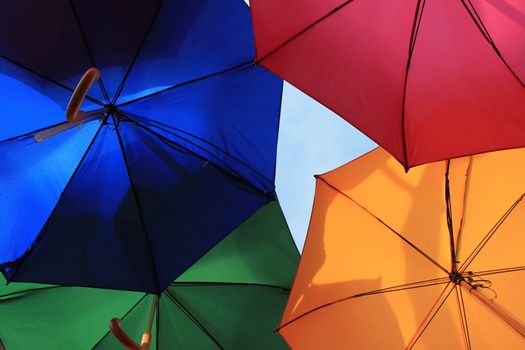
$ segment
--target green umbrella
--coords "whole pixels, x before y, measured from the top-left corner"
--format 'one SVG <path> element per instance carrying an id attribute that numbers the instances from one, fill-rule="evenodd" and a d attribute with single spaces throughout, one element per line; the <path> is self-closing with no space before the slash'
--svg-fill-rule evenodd
<path id="1" fill-rule="evenodd" d="M 229 235 L 169 286 L 158 298 L 158 307 L 153 310 L 151 349 L 282 349 L 288 347 L 274 330 L 280 320 L 294 276 L 299 257 L 278 203 L 271 202 L 257 212 Z M 122 320 L 122 327 L 132 339 L 139 341 L 148 324 L 148 317 L 152 303 L 158 296 L 141 293 L 87 288 L 14 283 L 0 288 L 0 340 L 6 350 L 41 349 L 123 349 L 108 329 L 108 321 L 116 316 Z"/>

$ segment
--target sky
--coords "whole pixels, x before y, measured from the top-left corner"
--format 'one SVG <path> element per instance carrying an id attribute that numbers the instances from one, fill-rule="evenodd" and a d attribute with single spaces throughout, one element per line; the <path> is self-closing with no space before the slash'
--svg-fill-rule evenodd
<path id="1" fill-rule="evenodd" d="M 285 83 L 284 87 L 281 114 L 277 154 L 276 189 L 279 200 L 297 247 L 302 251 L 307 231 L 314 196 L 315 184 L 314 175 L 324 173 L 348 162 L 376 147 L 374 143 L 344 120 L 290 84 Z M 248 5 L 250 0 L 244 0 Z"/>
<path id="2" fill-rule="evenodd" d="M 308 226 L 314 194 L 315 184 L 314 175 L 324 173 L 350 161 L 372 149 L 376 146 L 373 142 L 337 115 L 286 82 L 284 88 L 280 124 L 277 154 L 276 188 L 278 197 L 292 234 L 298 248 L 302 250 Z"/>

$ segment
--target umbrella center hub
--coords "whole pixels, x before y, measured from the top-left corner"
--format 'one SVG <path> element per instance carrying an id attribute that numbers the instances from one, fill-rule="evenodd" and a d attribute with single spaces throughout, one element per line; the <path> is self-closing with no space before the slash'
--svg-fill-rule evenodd
<path id="1" fill-rule="evenodd" d="M 457 272 L 453 272 L 449 274 L 449 276 L 450 280 L 457 285 L 458 285 L 462 282 L 461 281 L 465 280 L 465 279 L 461 273 Z"/>
<path id="2" fill-rule="evenodd" d="M 108 108 L 109 113 L 114 114 L 117 110 L 117 106 L 111 103 L 106 105 L 106 108 Z"/>

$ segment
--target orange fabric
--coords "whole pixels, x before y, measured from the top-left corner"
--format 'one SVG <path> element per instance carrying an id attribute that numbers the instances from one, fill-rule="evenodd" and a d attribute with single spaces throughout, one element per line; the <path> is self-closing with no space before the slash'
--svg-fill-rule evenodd
<path id="1" fill-rule="evenodd" d="M 487 337 L 487 347 L 477 346 L 482 349 L 525 347 L 524 339 L 515 334 L 496 343 L 497 335 L 485 336 L 480 329 L 505 328 L 507 334 L 516 332 L 488 311 L 478 314 L 479 302 L 464 299 L 473 298 L 451 281 L 452 262 L 445 196 L 445 176 L 447 162 L 438 162 L 414 168 L 406 174 L 400 164 L 380 147 L 362 157 L 319 177 L 316 186 L 316 192 L 309 230 L 298 271 L 279 331 L 293 349 L 403 349 L 412 345 L 414 349 L 466 349 L 468 326 L 472 321 L 471 343 L 475 335 L 478 346 Z M 525 319 L 525 303 L 520 302 L 525 281 L 524 271 L 485 275 L 480 272 L 488 270 L 525 266 L 525 254 L 521 253 L 525 242 L 525 205 L 516 205 L 474 259 L 466 265 L 467 257 L 508 209 L 525 191 L 525 150 L 519 149 L 456 159 L 448 162 L 453 241 L 460 247 L 454 264 L 479 284 L 481 279 L 489 279 L 498 295 L 497 301 L 519 319 Z M 467 330 L 462 321 L 462 309 L 466 312 Z M 468 275 L 466 271 L 473 271 L 478 275 Z"/>

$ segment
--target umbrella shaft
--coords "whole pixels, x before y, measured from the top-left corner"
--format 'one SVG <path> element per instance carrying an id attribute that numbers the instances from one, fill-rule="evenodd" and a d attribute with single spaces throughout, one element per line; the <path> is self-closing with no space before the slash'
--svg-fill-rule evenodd
<path id="1" fill-rule="evenodd" d="M 525 325 L 521 321 L 517 319 L 493 300 L 488 298 L 487 296 L 466 282 L 463 279 L 460 283 L 461 287 L 462 287 L 469 291 L 470 294 L 487 307 L 492 311 L 503 321 L 506 323 L 516 331 L 523 337 L 525 338 Z"/>

